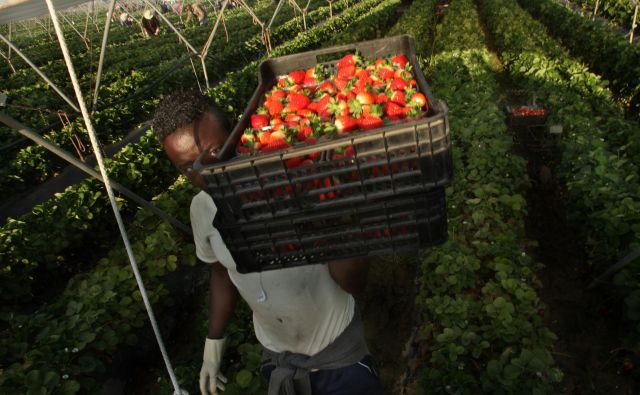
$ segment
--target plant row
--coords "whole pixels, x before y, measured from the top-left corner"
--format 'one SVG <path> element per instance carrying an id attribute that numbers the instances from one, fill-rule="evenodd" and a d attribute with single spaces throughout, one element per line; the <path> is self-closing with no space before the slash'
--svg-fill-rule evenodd
<path id="1" fill-rule="evenodd" d="M 98 248 L 106 240 L 111 240 L 114 231 L 108 202 L 100 183 L 90 178 L 58 194 L 55 198 L 36 206 L 30 214 L 9 222 L 0 229 L 0 239 L 5 247 L 0 255 L 0 283 L 12 287 L 13 293 L 3 293 L 2 298 L 5 308 L 12 308 L 17 304 L 31 303 L 42 288 L 47 286 L 49 277 L 54 273 L 69 275 L 79 269 L 73 263 L 78 253 L 74 251 Z M 137 143 L 129 145 L 106 164 L 111 177 L 135 191 L 145 190 L 147 195 L 152 196 L 163 190 L 174 177 L 172 168 L 163 156 L 158 157 L 161 148 L 155 139 L 149 136 Z M 285 42 L 296 37 L 295 19 L 274 30 L 275 42 Z M 231 74 L 231 78 L 236 75 L 242 75 L 248 90 L 252 90 L 256 80 L 257 60 L 252 68 L 246 66 L 244 73 Z M 325 7 L 309 14 L 308 19 L 319 22 L 322 16 L 329 16 Z M 155 98 L 146 102 L 140 110 L 149 115 L 159 100 Z M 237 89 L 239 85 L 227 83 L 221 92 Z M 236 100 L 234 92 L 225 100 L 231 104 Z M 336 3 L 334 9 L 341 10 L 345 3 Z M 122 200 L 122 208 L 130 207 L 128 201 Z M 174 83 L 168 87 L 174 89 L 180 87 Z M 289 46 L 300 41 L 289 41 Z M 68 268 L 61 272 L 61 268 Z"/>
<path id="2" fill-rule="evenodd" d="M 470 0 L 459 0 L 451 3 L 437 31 L 435 49 L 428 72 L 435 97 L 442 99 L 448 104 L 450 125 L 452 131 L 456 177 L 447 192 L 447 207 L 450 240 L 442 246 L 422 252 L 419 265 L 417 305 L 421 311 L 417 340 L 419 344 L 416 360 L 411 363 L 419 377 L 416 392 L 472 394 L 480 393 L 550 393 L 563 374 L 555 367 L 551 352 L 556 337 L 543 325 L 543 306 L 537 295 L 539 284 L 535 273 L 541 268 L 527 253 L 530 243 L 525 237 L 524 223 L 527 212 L 524 194 L 529 185 L 524 160 L 512 153 L 512 139 L 505 126 L 497 93 L 497 84 L 474 5 Z M 433 2 L 418 2 L 406 13 L 414 18 L 422 14 L 422 21 L 433 19 Z M 424 63 L 430 54 L 422 53 Z M 406 31 L 411 34 L 411 25 Z"/>
<path id="3" fill-rule="evenodd" d="M 122 248 L 116 248 L 95 267 L 86 273 L 75 276 L 69 283 L 63 294 L 52 303 L 44 306 L 34 314 L 27 316 L 8 314 L 4 317 L 9 325 L 0 339 L 0 363 L 4 373 L 0 378 L 0 388 L 6 393 L 40 393 L 73 394 L 81 390 L 91 392 L 97 389 L 111 358 L 117 350 L 128 344 L 137 344 L 136 336 L 146 317 L 126 256 Z M 195 258 L 192 241 L 184 238 L 168 225 L 145 211 L 140 211 L 129 228 L 134 251 L 139 263 L 152 300 L 161 320 L 162 307 L 170 303 L 162 279 L 166 273 L 194 264 Z M 350 8 L 342 14 L 277 48 L 278 53 L 287 54 L 316 48 L 336 34 L 341 34 L 379 4 L 380 0 L 367 0 Z M 181 180 L 155 200 L 163 209 L 183 220 L 187 217 L 189 201 L 195 190 Z M 252 89 L 247 89 L 244 97 L 234 96 L 227 85 L 220 85 L 212 90 L 220 97 L 229 97 L 228 101 L 218 103 L 226 108 L 232 108 L 249 99 Z M 256 67 L 229 74 L 235 80 L 245 80 L 239 76 L 247 73 L 246 81 L 252 76 L 255 88 Z"/>
<path id="4" fill-rule="evenodd" d="M 609 81 L 612 90 L 619 96 L 619 100 L 629 107 L 630 112 L 637 118 L 640 113 L 640 82 L 637 78 L 640 74 L 640 47 L 636 45 L 630 45 L 626 39 L 607 27 L 578 15 L 566 7 L 550 0 L 522 1 L 518 3 L 545 25 L 549 32 L 569 49 L 572 55 L 577 57 L 586 64 L 595 72 L 601 75 Z"/>
<path id="5" fill-rule="evenodd" d="M 502 56 L 506 61 L 506 71 L 518 85 L 536 91 L 538 96 L 549 106 L 551 122 L 561 124 L 564 130 L 560 148 L 562 158 L 557 169 L 558 176 L 566 185 L 568 194 L 566 203 L 569 219 L 583 243 L 589 262 L 595 271 L 603 271 L 632 250 L 640 246 L 640 188 L 638 165 L 632 157 L 626 155 L 624 146 L 613 150 L 610 143 L 611 138 L 623 140 L 624 136 L 616 136 L 619 124 L 617 119 L 601 119 L 595 123 L 593 112 L 586 98 L 573 88 L 574 81 L 589 78 L 591 73 L 572 69 L 570 60 L 546 57 L 537 50 L 538 46 L 531 37 L 548 42 L 552 41 L 530 17 L 520 9 L 514 1 L 481 0 L 482 9 Z M 627 317 L 637 326 L 630 332 L 636 344 L 640 338 L 640 329 L 637 324 L 640 320 L 635 309 L 640 283 L 638 277 L 630 274 L 639 267 L 638 262 L 618 277 L 619 291 L 627 304 Z"/>

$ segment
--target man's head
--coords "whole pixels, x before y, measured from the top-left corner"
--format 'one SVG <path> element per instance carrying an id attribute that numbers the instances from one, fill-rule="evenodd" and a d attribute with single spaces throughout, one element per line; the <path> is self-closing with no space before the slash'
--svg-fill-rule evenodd
<path id="1" fill-rule="evenodd" d="M 180 171 L 199 187 L 204 188 L 203 181 L 197 172 L 192 171 L 192 164 L 203 151 L 215 151 L 221 147 L 227 139 L 230 129 L 227 119 L 209 97 L 203 95 L 195 90 L 182 90 L 173 93 L 163 99 L 156 110 L 152 123 L 154 132 L 162 144 L 169 158 Z"/>

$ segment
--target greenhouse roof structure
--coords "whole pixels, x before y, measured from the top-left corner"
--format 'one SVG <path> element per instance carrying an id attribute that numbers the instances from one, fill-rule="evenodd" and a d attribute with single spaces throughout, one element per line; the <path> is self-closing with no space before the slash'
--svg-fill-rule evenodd
<path id="1" fill-rule="evenodd" d="M 0 24 L 5 24 L 12 22 L 38 17 L 49 14 L 46 2 L 41 0 L 0 0 Z M 53 2 L 56 9 L 60 10 L 82 4 L 87 3 L 87 0 L 54 0 Z"/>

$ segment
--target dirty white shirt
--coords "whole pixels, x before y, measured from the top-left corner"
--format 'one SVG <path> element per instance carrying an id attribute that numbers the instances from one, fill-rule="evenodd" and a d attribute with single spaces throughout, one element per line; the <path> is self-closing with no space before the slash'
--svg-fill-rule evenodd
<path id="1" fill-rule="evenodd" d="M 330 275 L 328 265 L 324 264 L 310 265 L 256 273 L 242 274 L 237 272 L 235 263 L 220 234 L 212 224 L 217 209 L 211 197 L 206 192 L 202 191 L 192 198 L 190 213 L 197 257 L 204 262 L 211 263 L 218 261 L 227 269 L 231 280 L 252 310 L 255 333 L 257 338 L 264 347 L 275 352 L 289 351 L 311 356 L 319 352 L 336 339 L 348 325 L 353 317 L 355 304 L 353 297 L 339 286 Z"/>

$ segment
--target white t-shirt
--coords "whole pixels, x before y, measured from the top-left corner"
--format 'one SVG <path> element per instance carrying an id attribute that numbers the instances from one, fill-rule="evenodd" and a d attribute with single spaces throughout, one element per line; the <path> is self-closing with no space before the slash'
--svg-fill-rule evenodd
<path id="1" fill-rule="evenodd" d="M 289 351 L 311 356 L 319 352 L 335 340 L 344 330 L 353 318 L 355 303 L 353 297 L 339 286 L 332 278 L 326 264 L 309 265 L 284 269 L 245 274 L 237 272 L 235 263 L 213 222 L 217 209 L 211 197 L 202 190 L 192 200 L 190 209 L 191 223 L 194 235 L 197 257 L 204 262 L 212 263 L 218 261 L 228 270 L 230 278 L 253 312 L 253 320 L 256 337 L 264 347 L 275 352 Z"/>

